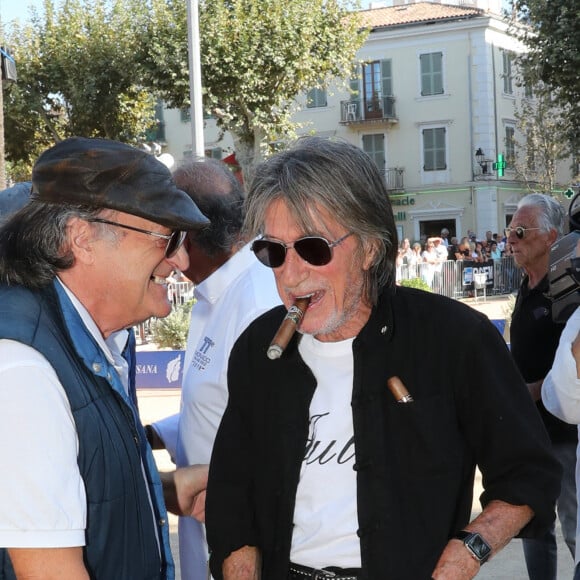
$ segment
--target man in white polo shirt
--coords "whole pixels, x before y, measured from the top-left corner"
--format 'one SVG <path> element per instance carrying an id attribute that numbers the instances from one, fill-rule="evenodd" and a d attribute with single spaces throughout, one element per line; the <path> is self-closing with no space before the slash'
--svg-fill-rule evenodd
<path id="1" fill-rule="evenodd" d="M 251 321 L 280 302 L 276 289 L 272 272 L 256 260 L 242 234 L 244 193 L 240 184 L 226 165 L 218 161 L 209 159 L 192 160 L 188 159 L 175 170 L 173 177 L 178 187 L 187 193 L 211 221 L 211 226 L 199 232 L 192 232 L 184 242 L 191 264 L 183 273 L 195 283 L 195 303 L 192 309 L 184 366 L 184 379 L 182 387 L 182 403 L 180 413 L 156 423 L 147 429 L 153 445 L 157 448 L 165 447 L 179 467 L 209 463 L 216 433 L 227 402 L 227 365 L 230 352 L 236 340 Z M 191 517 L 179 517 L 180 564 L 182 580 L 195 580 L 207 577 L 207 564 L 208 556 L 204 525 Z"/>

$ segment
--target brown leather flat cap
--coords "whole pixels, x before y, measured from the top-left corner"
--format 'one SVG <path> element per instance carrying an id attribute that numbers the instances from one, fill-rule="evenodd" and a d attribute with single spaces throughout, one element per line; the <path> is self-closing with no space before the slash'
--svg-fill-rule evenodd
<path id="1" fill-rule="evenodd" d="M 177 188 L 167 167 L 152 155 L 128 145 L 111 140 L 74 137 L 64 140 L 41 154 L 33 168 L 32 177 L 32 196 L 42 202 L 107 208 L 138 216 L 175 230 L 195 230 L 208 224 L 209 220 L 204 216 L 188 194 Z"/>

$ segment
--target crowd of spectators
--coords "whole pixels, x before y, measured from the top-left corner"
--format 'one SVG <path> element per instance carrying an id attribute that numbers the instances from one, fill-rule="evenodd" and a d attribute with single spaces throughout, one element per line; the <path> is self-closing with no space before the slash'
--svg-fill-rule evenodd
<path id="1" fill-rule="evenodd" d="M 459 238 L 451 235 L 447 228 L 443 228 L 439 236 L 423 237 L 422 241 L 417 241 L 411 244 L 409 239 L 405 238 L 401 241 L 397 258 L 397 270 L 398 280 L 402 277 L 403 266 L 407 268 L 408 277 L 421 277 L 432 289 L 437 283 L 438 275 L 441 271 L 442 263 L 446 261 L 458 261 L 462 260 L 480 263 L 496 260 L 512 255 L 512 248 L 505 235 L 501 235 L 487 231 L 483 239 L 478 239 L 475 233 L 469 230 L 465 236 Z"/>
<path id="2" fill-rule="evenodd" d="M 460 238 L 454 237 L 448 238 L 449 233 L 447 229 L 443 229 L 440 236 L 423 238 L 423 240 L 415 242 L 411 245 L 410 241 L 407 237 L 401 240 L 398 257 L 398 265 L 406 264 L 413 265 L 419 262 L 433 263 L 435 259 L 439 262 L 449 260 L 469 260 L 479 262 L 503 258 L 501 257 L 512 255 L 512 249 L 506 237 L 490 231 L 486 232 L 486 238 L 478 239 L 472 231 L 468 230 L 467 235 Z"/>

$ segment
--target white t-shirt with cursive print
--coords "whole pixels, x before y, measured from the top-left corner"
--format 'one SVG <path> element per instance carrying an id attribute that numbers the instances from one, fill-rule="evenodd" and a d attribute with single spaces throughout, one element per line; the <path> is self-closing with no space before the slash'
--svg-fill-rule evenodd
<path id="1" fill-rule="evenodd" d="M 356 473 L 353 468 L 355 459 L 352 412 L 351 408 L 353 369 L 352 339 L 336 342 L 321 342 L 309 335 L 304 335 L 299 346 L 300 353 L 317 380 L 317 385 L 310 407 L 310 419 L 309 436 L 297 491 L 291 552 L 291 562 L 317 568 L 328 566 L 355 568 L 361 567 L 360 545 L 357 533 Z"/>

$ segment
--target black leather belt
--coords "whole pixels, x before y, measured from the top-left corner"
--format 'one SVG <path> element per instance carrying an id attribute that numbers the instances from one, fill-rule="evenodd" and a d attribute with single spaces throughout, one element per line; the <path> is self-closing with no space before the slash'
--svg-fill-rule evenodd
<path id="1" fill-rule="evenodd" d="M 288 580 L 325 580 L 329 579 L 336 580 L 360 580 L 361 576 L 361 569 L 349 568 L 348 569 L 329 566 L 323 569 L 316 569 L 296 564 L 290 563 L 289 567 Z"/>

